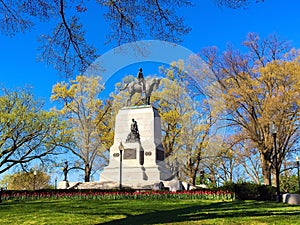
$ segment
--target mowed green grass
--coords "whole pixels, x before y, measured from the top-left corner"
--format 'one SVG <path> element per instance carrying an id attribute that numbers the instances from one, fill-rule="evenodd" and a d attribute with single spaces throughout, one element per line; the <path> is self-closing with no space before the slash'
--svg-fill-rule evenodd
<path id="1" fill-rule="evenodd" d="M 223 202 L 219 201 L 181 200 L 81 200 L 61 199 L 58 200 L 6 201 L 0 204 L 0 224 L 40 224 L 55 224 L 59 225 L 64 224 L 78 224 L 82 225 L 89 224 L 131 224 L 135 225 L 144 224 L 243 224 L 300 224 L 300 206 L 294 206 L 281 203 L 271 202 L 243 201 Z"/>

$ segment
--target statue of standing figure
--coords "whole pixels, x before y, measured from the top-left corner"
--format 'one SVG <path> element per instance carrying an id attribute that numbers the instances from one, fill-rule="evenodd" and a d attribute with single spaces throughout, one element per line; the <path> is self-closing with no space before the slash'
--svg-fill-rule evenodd
<path id="1" fill-rule="evenodd" d="M 69 162 L 65 161 L 65 164 L 63 168 L 64 177 L 64 181 L 67 181 L 68 165 L 68 163 Z"/>

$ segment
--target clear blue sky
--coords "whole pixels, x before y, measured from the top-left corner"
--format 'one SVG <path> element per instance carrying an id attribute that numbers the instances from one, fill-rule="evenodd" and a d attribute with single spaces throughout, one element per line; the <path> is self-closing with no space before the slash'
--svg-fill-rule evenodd
<path id="1" fill-rule="evenodd" d="M 298 49 L 300 46 L 299 34 L 300 28 L 300 18 L 299 14 L 300 6 L 300 2 L 296 0 L 267 0 L 263 3 L 249 5 L 248 9 L 237 9 L 237 10 L 222 8 L 218 8 L 213 1 L 207 0 L 201 0 L 193 8 L 183 9 L 179 11 L 186 18 L 186 23 L 190 25 L 192 30 L 184 39 L 181 45 L 194 52 L 199 52 L 202 48 L 210 46 L 216 46 L 220 49 L 225 49 L 227 43 L 231 43 L 236 47 L 240 47 L 248 32 L 257 32 L 260 36 L 265 37 L 273 33 L 277 33 L 281 38 L 292 41 L 292 45 Z M 35 95 L 44 99 L 48 103 L 51 92 L 52 85 L 63 78 L 58 75 L 51 67 L 36 61 L 38 42 L 37 43 L 38 34 L 47 30 L 47 23 L 43 24 L 38 24 L 32 32 L 24 34 L 19 34 L 15 37 L 11 38 L 0 35 L 1 40 L 0 45 L 1 52 L 0 56 L 1 70 L 1 74 L 0 83 L 9 88 L 22 87 L 25 85 L 29 85 L 33 87 Z M 109 34 L 109 29 L 99 13 L 96 15 L 92 13 L 102 8 L 89 5 L 88 10 L 85 15 L 85 23 L 87 26 L 87 39 L 96 45 L 99 54 L 103 54 L 107 51 L 115 47 L 114 43 L 105 46 L 105 36 Z M 136 75 L 137 70 L 131 72 Z"/>
<path id="2" fill-rule="evenodd" d="M 227 43 L 231 43 L 238 49 L 249 32 L 256 32 L 262 37 L 266 37 L 271 34 L 275 33 L 285 40 L 290 40 L 295 48 L 300 48 L 300 15 L 299 17 L 300 3 L 298 0 L 267 0 L 263 3 L 249 5 L 246 9 L 235 9 L 218 8 L 213 1 L 207 0 L 196 1 L 195 7 L 180 10 L 180 12 L 185 18 L 186 22 L 193 30 L 185 37 L 183 42 L 179 44 L 194 52 L 199 52 L 202 48 L 210 46 L 216 46 L 221 50 L 226 48 Z M 47 31 L 47 23 L 42 24 L 38 24 L 32 32 L 24 34 L 19 34 L 12 38 L 7 37 L 0 34 L 1 41 L 0 46 L 1 51 L 0 58 L 1 72 L 0 79 L 0 83 L 8 88 L 24 87 L 26 85 L 32 86 L 36 97 L 43 98 L 46 102 L 46 108 L 51 107 L 49 100 L 51 93 L 52 85 L 58 81 L 63 80 L 51 67 L 36 61 L 38 43 L 37 41 L 38 35 L 42 32 Z M 99 54 L 103 54 L 117 46 L 113 43 L 105 46 L 106 39 L 106 35 L 109 35 L 109 28 L 103 19 L 101 13 L 94 14 L 99 7 L 95 8 L 93 5 L 89 5 L 88 10 L 84 16 L 87 29 L 87 39 L 96 45 Z M 135 64 L 133 74 L 137 73 L 138 64 Z M 145 75 L 149 72 L 145 70 Z"/>

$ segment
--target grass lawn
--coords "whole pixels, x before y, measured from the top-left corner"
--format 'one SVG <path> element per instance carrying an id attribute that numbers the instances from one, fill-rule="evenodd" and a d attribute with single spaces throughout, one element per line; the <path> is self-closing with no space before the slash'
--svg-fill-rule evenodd
<path id="1" fill-rule="evenodd" d="M 294 206 L 281 203 L 271 202 L 243 201 L 224 202 L 220 201 L 180 200 L 91 200 L 82 200 L 61 199 L 57 200 L 37 200 L 15 201 L 5 201 L 0 204 L 0 224 L 15 224 L 19 225 L 24 224 L 54 224 L 58 225 L 67 224 L 78 224 L 82 225 L 89 224 L 131 224 L 135 225 L 144 224 L 241 224 L 300 224 L 300 206 Z"/>

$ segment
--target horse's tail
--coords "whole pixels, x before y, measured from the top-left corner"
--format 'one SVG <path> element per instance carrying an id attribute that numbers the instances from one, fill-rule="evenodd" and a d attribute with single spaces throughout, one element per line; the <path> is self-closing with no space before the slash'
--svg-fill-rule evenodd
<path id="1" fill-rule="evenodd" d="M 128 88 L 126 87 L 128 87 L 130 83 L 126 83 L 126 85 L 122 88 L 120 88 L 120 91 L 122 91 L 126 89 Z"/>

